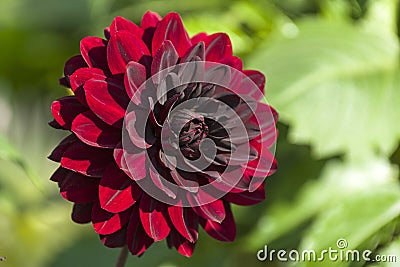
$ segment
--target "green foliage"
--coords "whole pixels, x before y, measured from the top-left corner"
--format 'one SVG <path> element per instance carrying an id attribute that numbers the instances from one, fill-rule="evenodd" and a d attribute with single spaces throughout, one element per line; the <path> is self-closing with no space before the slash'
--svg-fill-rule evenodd
<path id="1" fill-rule="evenodd" d="M 397 37 L 391 33 L 370 31 L 361 25 L 354 26 L 349 24 L 328 22 L 321 19 L 313 19 L 299 22 L 297 35 L 292 38 L 279 35 L 270 43 L 262 47 L 251 57 L 250 65 L 267 72 L 269 81 L 266 91 L 267 97 L 272 105 L 276 106 L 281 115 L 281 119 L 292 127 L 290 138 L 291 142 L 311 144 L 317 157 L 324 157 L 345 153 L 356 157 L 368 155 L 376 150 L 387 155 L 393 152 L 397 146 L 400 133 L 400 127 L 393 122 L 400 120 L 400 110 L 396 110 L 400 99 L 398 59 L 399 54 Z"/>
<path id="2" fill-rule="evenodd" d="M 68 1 L 5 0 L 0 2 L 0 82 L 1 88 L 9 87 L 7 98 L 1 93 L 0 109 L 5 101 L 11 108 L 12 118 L 6 129 L 0 129 L 0 257 L 7 256 L 6 266 L 109 266 L 115 263 L 118 251 L 103 247 L 91 227 L 80 227 L 69 221 L 70 206 L 57 195 L 58 187 L 47 180 L 57 166 L 48 162 L 46 157 L 61 136 L 48 128 L 50 99 L 66 94 L 57 84 L 65 59 L 79 52 L 79 40 L 85 35 L 99 35 L 115 15 L 121 15 L 138 22 L 143 13 L 149 9 L 164 14 L 170 11 L 180 12 L 191 35 L 201 31 L 210 33 L 224 31 L 231 36 L 235 53 L 243 58 L 246 68 L 257 68 L 267 75 L 266 95 L 268 102 L 278 110 L 280 117 L 277 151 L 279 171 L 267 180 L 267 201 L 252 207 L 233 207 L 238 229 L 237 241 L 229 244 L 217 242 L 202 232 L 194 256 L 188 260 L 167 249 L 164 243 L 155 245 L 141 258 L 130 257 L 126 266 L 364 266 L 363 262 L 330 262 L 316 263 L 258 262 L 256 252 L 267 244 L 271 249 L 314 249 L 318 251 L 336 246 L 337 239 L 346 238 L 349 249 L 369 249 L 380 255 L 397 255 L 398 262 L 368 264 L 377 267 L 393 267 L 400 261 L 400 192 L 399 181 L 400 97 L 399 38 L 398 31 L 399 17 L 399 0 L 219 0 L 189 1 L 185 0 L 157 1 L 74 0 Z"/>
<path id="3" fill-rule="evenodd" d="M 39 182 L 34 170 L 27 163 L 23 157 L 11 143 L 4 136 L 0 134 L 0 159 L 2 159 L 6 161 L 10 161 L 12 162 L 21 168 L 36 187 L 43 192 L 43 189 Z"/>

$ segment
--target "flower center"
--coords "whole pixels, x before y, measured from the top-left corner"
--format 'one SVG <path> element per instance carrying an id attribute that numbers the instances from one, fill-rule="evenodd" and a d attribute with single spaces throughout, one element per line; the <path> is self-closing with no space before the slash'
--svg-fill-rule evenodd
<path id="1" fill-rule="evenodd" d="M 181 130 L 179 137 L 179 145 L 182 152 L 185 157 L 189 159 L 194 160 L 200 158 L 201 154 L 199 147 L 203 139 L 207 136 L 208 132 L 208 127 L 205 122 L 204 117 L 200 116 L 187 122 Z"/>

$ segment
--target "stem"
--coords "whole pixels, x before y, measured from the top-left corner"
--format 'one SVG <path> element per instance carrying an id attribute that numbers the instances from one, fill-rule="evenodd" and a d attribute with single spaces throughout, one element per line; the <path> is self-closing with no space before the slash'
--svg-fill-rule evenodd
<path id="1" fill-rule="evenodd" d="M 116 267 L 124 267 L 125 263 L 127 259 L 128 254 L 128 250 L 127 246 L 124 246 L 121 250 L 120 254 L 119 255 L 118 260 L 116 264 Z"/>

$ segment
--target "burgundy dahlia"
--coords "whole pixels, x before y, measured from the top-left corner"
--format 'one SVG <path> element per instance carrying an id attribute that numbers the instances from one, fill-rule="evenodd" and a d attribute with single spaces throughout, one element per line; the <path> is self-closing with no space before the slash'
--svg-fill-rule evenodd
<path id="1" fill-rule="evenodd" d="M 72 89 L 73 95 L 62 98 L 52 103 L 52 112 L 54 119 L 49 125 L 72 132 L 55 149 L 48 158 L 61 164 L 50 180 L 58 183 L 62 197 L 74 203 L 72 218 L 77 223 L 91 223 L 106 247 L 127 247 L 132 254 L 141 255 L 152 243 L 166 239 L 169 247 L 175 247 L 181 255 L 191 256 L 197 240 L 199 224 L 210 236 L 222 241 L 233 241 L 236 234 L 235 224 L 231 210 L 231 203 L 239 205 L 253 205 L 265 199 L 264 179 L 275 171 L 276 167 L 273 151 L 276 135 L 276 112 L 269 106 L 261 102 L 265 81 L 264 75 L 255 70 L 243 70 L 241 59 L 232 55 L 231 42 L 226 34 L 220 33 L 209 35 L 201 32 L 190 39 L 178 14 L 170 13 L 163 18 L 152 12 L 146 12 L 139 26 L 121 17 L 116 17 L 109 28 L 105 28 L 105 39 L 94 37 L 85 37 L 80 44 L 81 54 L 68 60 L 64 70 L 65 77 L 60 80 L 61 84 Z"/>

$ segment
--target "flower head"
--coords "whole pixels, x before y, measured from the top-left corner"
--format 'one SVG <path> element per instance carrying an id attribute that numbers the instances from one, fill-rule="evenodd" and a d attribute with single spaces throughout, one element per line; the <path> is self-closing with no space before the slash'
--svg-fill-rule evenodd
<path id="1" fill-rule="evenodd" d="M 266 77 L 258 71 L 243 69 L 241 60 L 233 55 L 229 37 L 222 33 L 209 35 L 202 33 L 189 38 L 178 13 L 169 13 L 163 18 L 152 12 L 146 12 L 139 26 L 121 17 L 116 17 L 109 28 L 105 29 L 105 38 L 89 37 L 83 38 L 80 45 L 81 55 L 70 58 L 66 63 L 61 84 L 72 89 L 73 93 L 52 103 L 52 112 L 54 119 L 49 125 L 72 132 L 56 148 L 48 158 L 61 164 L 51 179 L 59 184 L 61 196 L 74 203 L 72 218 L 77 223 L 91 223 L 104 244 L 109 247 L 127 246 L 132 254 L 140 255 L 154 242 L 166 239 L 169 247 L 175 247 L 182 255 L 191 256 L 197 240 L 199 224 L 210 236 L 222 241 L 233 241 L 236 234 L 235 224 L 231 210 L 231 203 L 239 205 L 252 205 L 265 200 L 264 179 L 275 171 L 276 167 L 273 150 L 276 139 L 276 126 L 277 114 L 271 107 L 261 102 Z"/>

